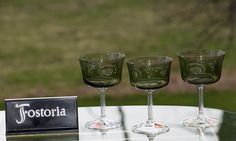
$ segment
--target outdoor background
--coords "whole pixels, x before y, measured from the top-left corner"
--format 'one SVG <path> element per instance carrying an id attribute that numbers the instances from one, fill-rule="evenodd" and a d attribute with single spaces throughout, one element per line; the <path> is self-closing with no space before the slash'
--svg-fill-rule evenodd
<path id="1" fill-rule="evenodd" d="M 31 97 L 62 96 L 73 95 L 78 96 L 79 106 L 92 106 L 99 105 L 99 93 L 97 89 L 86 86 L 83 82 L 79 63 L 77 57 L 90 53 L 117 51 L 124 53 L 126 57 L 160 55 L 171 56 L 174 60 L 172 66 L 170 84 L 166 87 L 161 89 L 154 97 L 154 103 L 161 105 L 197 105 L 197 96 L 195 87 L 182 81 L 180 76 L 178 59 L 176 53 L 182 50 L 202 48 L 221 49 L 227 52 L 224 62 L 221 80 L 214 84 L 207 86 L 205 92 L 205 106 L 227 110 L 236 112 L 236 65 L 235 60 L 236 44 L 235 40 L 236 12 L 236 0 L 0 0 L 0 97 L 1 109 L 4 109 L 4 99 L 13 98 Z M 118 85 L 110 88 L 107 93 L 107 105 L 129 105 L 146 104 L 146 96 L 144 92 L 131 87 L 128 76 L 126 63 L 124 63 L 122 82 Z"/>

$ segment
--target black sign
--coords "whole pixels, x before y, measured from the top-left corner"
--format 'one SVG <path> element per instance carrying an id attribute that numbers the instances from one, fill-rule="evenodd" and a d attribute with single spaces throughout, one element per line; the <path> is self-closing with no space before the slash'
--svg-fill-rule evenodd
<path id="1" fill-rule="evenodd" d="M 42 98 L 20 99 L 11 99 L 5 100 L 6 118 L 6 133 L 8 134 L 38 132 L 56 130 L 78 130 L 78 118 L 77 101 L 77 97 L 54 97 L 52 98 Z"/>

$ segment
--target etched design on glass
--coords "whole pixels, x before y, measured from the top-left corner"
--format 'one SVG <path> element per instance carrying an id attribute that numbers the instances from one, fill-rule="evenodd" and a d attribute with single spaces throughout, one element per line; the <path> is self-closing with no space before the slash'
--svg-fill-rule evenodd
<path id="1" fill-rule="evenodd" d="M 136 67 L 133 68 L 133 72 L 132 75 L 133 73 L 133 78 L 136 79 L 138 79 L 142 77 L 142 74 L 140 70 Z"/>
<path id="2" fill-rule="evenodd" d="M 88 71 L 88 75 L 94 75 L 95 74 L 96 66 L 97 65 L 91 64 L 87 64 L 90 66 L 87 67 Z"/>
<path id="3" fill-rule="evenodd" d="M 217 61 L 215 60 L 211 63 L 209 63 L 209 67 L 211 71 L 215 71 L 216 69 Z"/>
<path id="4" fill-rule="evenodd" d="M 162 68 L 157 66 L 151 66 L 147 67 L 144 71 L 143 69 L 143 74 L 141 71 L 138 67 L 134 67 L 133 69 L 133 73 L 132 74 L 134 79 L 138 79 L 143 77 L 143 75 L 145 75 L 149 78 L 153 77 L 152 76 L 160 74 L 164 76 L 165 74 L 166 76 L 167 70 L 166 68 Z"/>
<path id="5" fill-rule="evenodd" d="M 163 76 L 165 76 L 167 73 L 168 68 L 164 67 L 162 70 L 160 67 L 160 74 Z"/>
<path id="6" fill-rule="evenodd" d="M 149 66 L 149 68 L 148 66 L 145 70 L 145 74 L 146 73 L 148 77 L 151 77 L 153 73 L 153 68 Z"/>
<path id="7" fill-rule="evenodd" d="M 190 73 L 197 75 L 205 73 L 206 68 L 205 68 L 204 64 L 198 63 L 191 63 L 187 65 L 187 67 Z"/>
<path id="8" fill-rule="evenodd" d="M 104 65 L 100 67 L 99 70 L 100 71 L 98 71 L 100 76 L 104 76 L 108 77 L 114 74 L 115 72 L 116 74 L 116 70 L 115 66 L 111 65 Z"/>

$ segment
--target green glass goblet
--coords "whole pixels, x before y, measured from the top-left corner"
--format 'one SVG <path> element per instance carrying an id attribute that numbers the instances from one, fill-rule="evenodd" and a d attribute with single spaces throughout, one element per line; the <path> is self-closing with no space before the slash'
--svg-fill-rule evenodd
<path id="1" fill-rule="evenodd" d="M 105 131 L 111 129 L 117 128 L 120 127 L 120 124 L 109 119 L 107 119 L 105 109 L 105 92 L 107 88 L 111 87 L 120 83 L 122 74 L 123 61 L 125 56 L 124 54 L 116 52 L 112 52 L 112 53 L 89 54 L 79 58 L 84 83 L 92 87 L 98 88 L 100 91 L 100 96 L 101 114 L 100 118 L 86 123 L 85 127 L 90 129 L 101 130 Z"/>
<path id="2" fill-rule="evenodd" d="M 131 85 L 139 89 L 145 90 L 147 92 L 148 98 L 148 119 L 146 122 L 133 126 L 132 131 L 138 133 L 149 135 L 155 135 L 169 131 L 169 128 L 165 125 L 161 123 L 154 120 L 153 115 L 153 94 L 156 90 L 166 86 L 169 82 L 170 68 L 171 68 L 172 58 L 165 56 L 156 56 L 154 57 L 142 57 L 130 58 L 126 60 L 126 61 L 128 68 L 130 80 Z"/>
<path id="3" fill-rule="evenodd" d="M 181 76 L 184 81 L 197 86 L 198 93 L 199 97 L 199 113 L 197 117 L 192 119 L 185 119 L 183 125 L 191 127 L 204 128 L 218 126 L 216 125 L 220 122 L 216 119 L 204 116 L 204 109 L 203 94 L 204 86 L 210 84 L 215 83 L 220 79 L 221 75 L 222 66 L 225 53 L 224 51 L 220 50 L 189 50 L 187 51 L 180 52 L 176 55 L 178 55 L 181 71 Z"/>

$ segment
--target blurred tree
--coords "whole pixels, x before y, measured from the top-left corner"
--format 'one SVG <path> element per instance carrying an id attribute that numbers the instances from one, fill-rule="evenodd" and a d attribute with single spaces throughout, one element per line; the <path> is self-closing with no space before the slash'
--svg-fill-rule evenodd
<path id="1" fill-rule="evenodd" d="M 225 42 L 225 50 L 232 48 L 235 43 L 235 36 L 236 28 L 235 30 L 236 22 L 236 0 L 203 0 L 181 1 L 177 1 L 172 2 L 176 5 L 173 4 L 165 7 L 165 11 L 170 14 L 163 14 L 164 23 L 168 22 L 179 21 L 183 22 L 190 23 L 197 28 L 200 27 L 198 31 L 197 30 L 196 35 L 197 43 L 195 40 L 194 45 L 198 47 L 203 47 L 209 41 L 214 41 Z M 160 7 L 160 1 L 156 0 L 154 6 L 154 10 L 158 11 Z"/>

